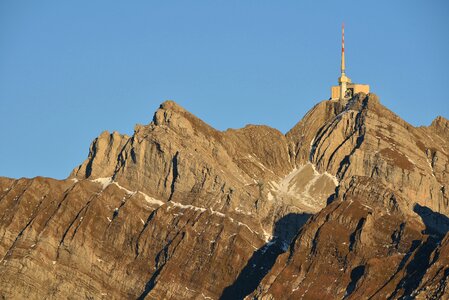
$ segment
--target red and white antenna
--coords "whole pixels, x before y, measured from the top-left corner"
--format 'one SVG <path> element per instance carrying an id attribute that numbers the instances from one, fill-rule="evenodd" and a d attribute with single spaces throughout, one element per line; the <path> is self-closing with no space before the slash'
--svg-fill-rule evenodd
<path id="1" fill-rule="evenodd" d="M 344 45 L 344 23 L 342 23 L 342 44 L 341 61 L 341 73 L 344 74 L 345 72 L 345 62 Z"/>

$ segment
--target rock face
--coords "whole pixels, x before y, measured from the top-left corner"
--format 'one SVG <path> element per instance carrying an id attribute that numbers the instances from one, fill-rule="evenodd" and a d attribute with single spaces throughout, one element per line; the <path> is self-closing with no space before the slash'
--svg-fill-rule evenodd
<path id="1" fill-rule="evenodd" d="M 91 145 L 88 158 L 63 181 L 46 178 L 18 179 L 0 178 L 0 294 L 2 298 L 169 299 L 395 299 L 417 298 L 430 299 L 448 298 L 449 254 L 449 121 L 440 116 L 428 127 L 415 128 L 381 105 L 376 95 L 359 93 L 348 101 L 338 100 L 323 101 L 310 110 L 299 123 L 285 135 L 271 127 L 250 125 L 238 130 L 217 131 L 170 100 L 162 104 L 149 125 L 136 125 L 133 136 L 104 132 Z"/>

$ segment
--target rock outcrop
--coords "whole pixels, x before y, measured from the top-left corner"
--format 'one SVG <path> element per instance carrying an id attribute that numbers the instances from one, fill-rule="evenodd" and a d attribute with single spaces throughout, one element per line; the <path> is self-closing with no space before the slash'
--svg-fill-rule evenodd
<path id="1" fill-rule="evenodd" d="M 449 121 L 440 116 L 428 127 L 415 128 L 381 105 L 376 95 L 359 93 L 348 101 L 338 100 L 323 101 L 310 110 L 286 135 L 270 127 L 250 125 L 238 130 L 217 131 L 172 101 L 162 103 L 149 125 L 136 125 L 133 136 L 104 132 L 91 145 L 88 157 L 65 181 L 45 178 L 19 179 L 0 178 L 0 294 L 3 298 L 180 299 L 360 299 L 444 298 L 449 296 L 447 289 L 449 270 L 448 256 L 449 204 Z"/>

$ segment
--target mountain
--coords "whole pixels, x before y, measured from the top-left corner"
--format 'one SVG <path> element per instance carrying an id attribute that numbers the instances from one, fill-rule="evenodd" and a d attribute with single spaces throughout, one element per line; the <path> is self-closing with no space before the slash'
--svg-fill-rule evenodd
<path id="1" fill-rule="evenodd" d="M 442 117 L 436 118 L 429 127 L 413 127 L 382 105 L 376 95 L 359 93 L 349 100 L 329 100 L 318 103 L 285 135 L 271 127 L 250 125 L 238 130 L 217 131 L 172 101 L 163 102 L 148 125 L 136 125 L 133 136 L 104 132 L 92 142 L 87 159 L 64 180 L 39 177 L 31 179 L 0 178 L 0 296 L 5 299 L 79 299 L 331 299 L 435 299 L 448 297 L 449 255 L 449 121 Z"/>

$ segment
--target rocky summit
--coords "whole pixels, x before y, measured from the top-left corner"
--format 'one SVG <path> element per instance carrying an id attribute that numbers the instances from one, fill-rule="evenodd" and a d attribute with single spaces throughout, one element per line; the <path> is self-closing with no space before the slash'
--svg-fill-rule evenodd
<path id="1" fill-rule="evenodd" d="M 148 125 L 136 125 L 133 136 L 104 132 L 92 142 L 87 159 L 64 180 L 39 177 L 31 179 L 0 178 L 0 298 L 7 299 L 449 299 L 449 120 L 437 117 L 429 127 L 414 127 L 383 106 L 374 94 L 358 93 L 348 100 L 329 100 L 318 103 L 285 135 L 271 127 L 249 125 L 242 129 L 217 131 L 172 101 L 163 102 Z"/>

